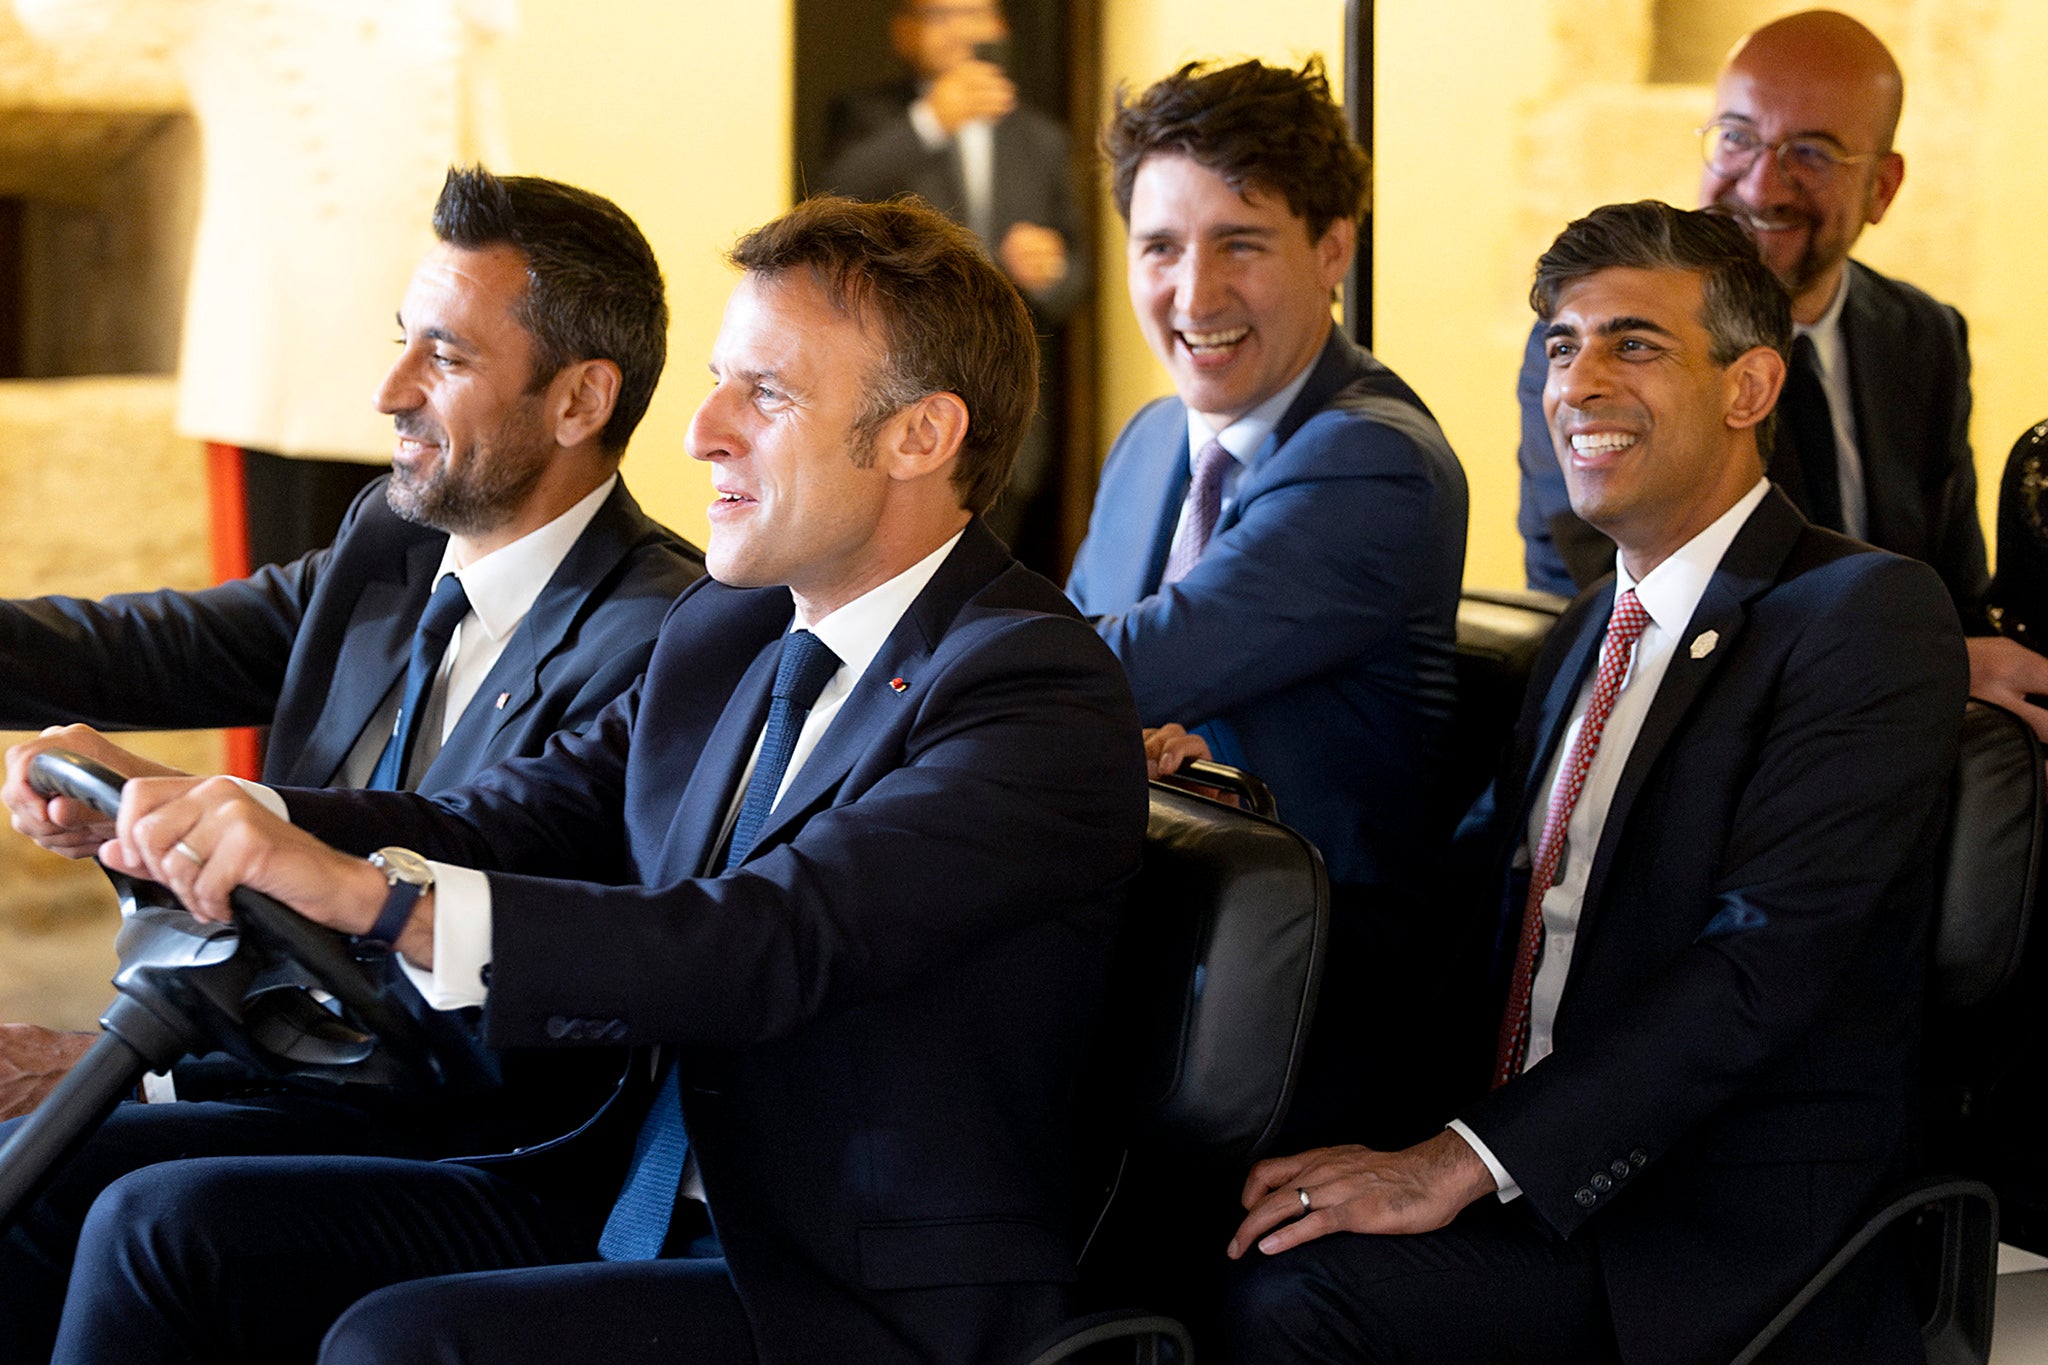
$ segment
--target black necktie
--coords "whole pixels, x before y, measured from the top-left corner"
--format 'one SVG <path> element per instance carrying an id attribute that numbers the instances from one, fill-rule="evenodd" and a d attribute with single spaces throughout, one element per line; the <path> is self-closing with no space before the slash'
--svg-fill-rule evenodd
<path id="1" fill-rule="evenodd" d="M 453 573 L 444 576 L 435 589 L 415 631 L 405 687 L 395 727 L 366 786 L 370 789 L 392 790 L 404 788 L 409 760 L 417 738 L 419 713 L 424 709 L 433 682 L 456 626 L 469 612 L 469 603 L 460 581 Z"/>
<path id="2" fill-rule="evenodd" d="M 628 1174 L 599 1240 L 599 1256 L 608 1261 L 648 1260 L 658 1257 L 665 1242 L 686 1161 L 688 1142 L 680 1109 L 680 1077 L 677 1063 L 671 1061 L 658 1092 L 640 1127 Z M 729 870 L 744 861 L 773 807 L 805 718 L 828 681 L 840 667 L 840 660 L 811 632 L 799 630 L 785 636 L 760 749 L 733 831 L 723 868 Z"/>
<path id="3" fill-rule="evenodd" d="M 1804 509 L 1813 523 L 1838 531 L 1844 529 L 1838 460 L 1832 417 L 1812 338 L 1802 334 L 1795 340 L 1791 365 L 1779 406 L 1780 429 L 1778 443 L 1792 442 L 1805 491 Z"/>

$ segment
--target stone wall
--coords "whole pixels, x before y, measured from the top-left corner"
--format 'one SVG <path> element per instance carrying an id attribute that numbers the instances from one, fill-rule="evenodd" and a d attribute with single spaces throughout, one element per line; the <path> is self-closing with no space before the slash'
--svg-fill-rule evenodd
<path id="1" fill-rule="evenodd" d="M 130 589 L 204 586 L 209 572 L 203 454 L 199 445 L 171 434 L 174 382 L 169 375 L 0 382 L 0 501 L 9 531 L 0 558 L 0 597 L 61 592 L 90 597 Z M 113 912 L 112 895 L 97 868 L 56 859 L 9 830 L 0 830 L 0 1018 L 86 1026 L 106 997 Z M 159 760 L 192 770 L 217 771 L 223 763 L 219 736 L 210 733 L 133 736 L 134 746 Z"/>

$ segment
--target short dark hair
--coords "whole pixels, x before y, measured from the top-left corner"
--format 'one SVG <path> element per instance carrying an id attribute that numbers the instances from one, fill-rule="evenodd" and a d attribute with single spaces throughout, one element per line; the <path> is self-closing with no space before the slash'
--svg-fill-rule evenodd
<path id="1" fill-rule="evenodd" d="M 469 251 L 507 245 L 521 253 L 526 263 L 527 289 L 514 314 L 536 342 L 532 389 L 544 388 L 563 367 L 580 360 L 606 359 L 620 367 L 622 385 L 599 440 L 607 452 L 621 453 L 645 412 L 665 364 L 669 314 L 660 270 L 652 249 L 632 219 L 612 201 L 585 190 L 539 177 L 494 175 L 480 166 L 450 168 L 433 212 L 432 227 L 440 242 Z"/>
<path id="2" fill-rule="evenodd" d="M 1731 215 L 1718 209 L 1684 210 L 1655 199 L 1604 206 L 1569 224 L 1539 259 L 1530 296 L 1531 306 L 1545 322 L 1555 315 L 1559 295 L 1569 285 L 1604 270 L 1614 268 L 1689 271 L 1703 276 L 1702 322 L 1709 336 L 1711 360 L 1723 368 L 1754 347 L 1770 347 L 1789 359 L 1793 333 L 1789 293 L 1762 261 L 1752 238 Z M 1757 428 L 1759 447 L 1768 453 L 1775 433 L 1775 412 Z"/>
<path id="3" fill-rule="evenodd" d="M 1128 222 L 1134 183 L 1143 160 L 1150 155 L 1183 155 L 1219 175 L 1240 196 L 1255 188 L 1277 194 L 1306 225 L 1311 241 L 1320 240 L 1334 220 L 1357 220 L 1365 205 L 1371 175 L 1368 156 L 1352 137 L 1340 107 L 1333 101 L 1321 57 L 1311 56 L 1298 71 L 1249 60 L 1226 67 L 1191 62 L 1133 98 L 1119 85 L 1114 113 L 1102 140 L 1111 167 L 1114 198 L 1119 214 Z"/>
<path id="4" fill-rule="evenodd" d="M 879 339 L 882 356 L 866 407 L 853 431 L 864 452 L 888 418 L 927 395 L 950 391 L 968 408 L 969 424 L 951 477 L 962 506 L 976 515 L 987 510 L 1004 486 L 1038 397 L 1038 355 L 1030 314 L 1018 290 L 989 259 L 973 234 L 913 197 L 872 204 L 820 195 L 743 237 L 728 255 L 732 265 L 767 279 L 802 270 L 810 272 L 840 313 L 856 318 Z"/>

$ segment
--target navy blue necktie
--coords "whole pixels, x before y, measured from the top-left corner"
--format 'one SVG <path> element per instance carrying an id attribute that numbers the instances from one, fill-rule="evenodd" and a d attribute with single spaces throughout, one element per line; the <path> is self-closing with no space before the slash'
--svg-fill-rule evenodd
<path id="1" fill-rule="evenodd" d="M 469 603 L 459 579 L 452 573 L 443 577 L 433 592 L 416 628 L 401 705 L 393 731 L 366 786 L 374 791 L 404 789 L 409 760 L 417 737 L 419 713 L 424 709 L 433 682 L 457 624 L 469 613 Z"/>
<path id="2" fill-rule="evenodd" d="M 640 1129 L 626 1179 L 600 1237 L 599 1255 L 609 1261 L 646 1260 L 658 1257 L 666 1238 L 689 1149 L 681 1112 L 679 1066 L 672 1062 Z M 840 660 L 813 633 L 799 630 L 785 636 L 759 754 L 737 816 L 723 867 L 727 872 L 745 859 L 773 807 L 805 719 L 827 682 L 840 668 Z"/>

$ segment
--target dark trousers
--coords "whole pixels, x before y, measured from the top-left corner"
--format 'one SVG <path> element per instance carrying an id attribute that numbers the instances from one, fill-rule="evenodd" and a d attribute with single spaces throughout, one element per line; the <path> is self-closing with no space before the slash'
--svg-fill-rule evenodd
<path id="1" fill-rule="evenodd" d="M 97 1196 L 120 1177 L 161 1162 L 199 1153 L 231 1155 L 284 1154 L 368 1150 L 373 1141 L 371 1121 L 358 1109 L 299 1096 L 268 1101 L 121 1105 L 58 1175 L 46 1191 L 24 1208 L 15 1225 L 0 1237 L 0 1361 L 36 1362 L 47 1359 L 54 1342 L 81 1227 Z M 0 1141 L 4 1141 L 23 1121 L 0 1123 Z"/>
<path id="2" fill-rule="evenodd" d="M 94 1205 L 80 1236 L 64 1318 L 52 1359 L 70 1365 L 93 1362 L 279 1365 L 297 1361 L 445 1364 L 458 1361 L 641 1362 L 748 1362 L 754 1358 L 746 1321 L 721 1260 L 676 1260 L 614 1265 L 595 1261 L 596 1219 L 565 1214 L 514 1183 L 471 1166 L 374 1157 L 200 1158 L 142 1169 L 114 1182 Z"/>
<path id="3" fill-rule="evenodd" d="M 1254 1249 L 1231 1267 L 1224 1317 L 1225 1358 L 1237 1365 L 1302 1365 L 1307 1362 L 1383 1365 L 1606 1365 L 1619 1359 L 1597 1258 L 1584 1238 L 1569 1243 L 1547 1232 L 1527 1210 L 1489 1198 L 1469 1208 L 1447 1228 L 1420 1236 L 1331 1235 L 1269 1258 Z"/>

